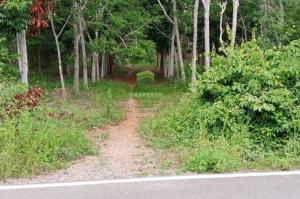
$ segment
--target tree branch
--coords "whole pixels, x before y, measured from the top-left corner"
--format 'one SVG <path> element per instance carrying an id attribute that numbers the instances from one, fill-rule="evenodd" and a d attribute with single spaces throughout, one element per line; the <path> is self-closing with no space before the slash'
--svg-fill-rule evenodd
<path id="1" fill-rule="evenodd" d="M 157 0 L 166 18 L 167 18 L 170 23 L 174 25 L 175 23 L 169 16 L 166 11 L 160 0 Z"/>

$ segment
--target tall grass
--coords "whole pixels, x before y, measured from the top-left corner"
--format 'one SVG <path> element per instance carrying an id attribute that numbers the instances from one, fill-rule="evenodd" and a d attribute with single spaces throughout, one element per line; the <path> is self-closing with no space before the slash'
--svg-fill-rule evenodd
<path id="1" fill-rule="evenodd" d="M 107 81 L 91 84 L 89 90 L 82 91 L 80 96 L 70 96 L 67 102 L 62 102 L 52 89 L 54 85 L 47 85 L 48 89 L 43 90 L 48 93 L 39 106 L 33 109 L 22 109 L 16 116 L 8 115 L 0 111 L 0 180 L 15 177 L 24 177 L 32 175 L 40 174 L 64 167 L 73 160 L 89 154 L 93 154 L 97 153 L 93 141 L 88 136 L 87 132 L 93 127 L 100 127 L 104 124 L 112 123 L 122 119 L 124 112 L 119 106 L 119 102 L 128 99 L 130 87 L 124 84 Z M 8 100 L 7 97 L 2 99 Z"/>

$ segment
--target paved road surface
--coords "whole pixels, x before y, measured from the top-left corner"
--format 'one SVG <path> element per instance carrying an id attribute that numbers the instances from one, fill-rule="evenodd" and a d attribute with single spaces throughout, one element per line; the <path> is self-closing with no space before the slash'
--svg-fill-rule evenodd
<path id="1" fill-rule="evenodd" d="M 291 172 L 267 173 L 233 174 L 213 175 L 186 176 L 176 177 L 147 178 L 133 179 L 86 182 L 60 183 L 54 184 L 27 185 L 15 186 L 0 186 L 0 199 L 300 199 L 300 171 L 293 171 Z"/>

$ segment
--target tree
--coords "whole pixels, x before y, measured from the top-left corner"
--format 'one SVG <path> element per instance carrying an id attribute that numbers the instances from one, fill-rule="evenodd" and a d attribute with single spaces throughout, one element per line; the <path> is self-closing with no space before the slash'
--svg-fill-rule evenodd
<path id="1" fill-rule="evenodd" d="M 28 11 L 31 1 L 27 0 L 7 0 L 2 3 L 0 8 L 1 10 L 0 29 L 5 30 L 10 33 L 16 34 L 17 50 L 19 55 L 18 59 L 19 67 L 20 74 L 22 82 L 28 87 L 28 60 L 26 36 L 26 30 L 29 23 L 29 15 Z"/>
<path id="2" fill-rule="evenodd" d="M 74 48 L 74 82 L 74 90 L 76 95 L 80 94 L 79 93 L 80 79 L 79 75 L 80 75 L 79 69 L 80 70 L 80 63 L 79 47 L 80 35 L 79 30 L 79 26 L 77 22 L 76 21 L 73 25 L 74 37 L 74 42 L 73 40 Z"/>
<path id="3" fill-rule="evenodd" d="M 232 24 L 232 29 L 231 42 L 231 46 L 234 47 L 236 39 L 237 22 L 238 9 L 239 5 L 239 0 L 233 0 L 233 9 Z"/>
<path id="4" fill-rule="evenodd" d="M 88 86 L 88 72 L 87 65 L 86 44 L 84 34 L 83 19 L 81 15 L 80 15 L 78 20 L 79 26 L 79 30 L 81 45 L 82 56 L 83 70 L 83 75 L 84 85 L 87 90 Z"/>
<path id="5" fill-rule="evenodd" d="M 223 16 L 226 9 L 227 3 L 227 1 L 224 2 L 219 4 L 220 8 L 221 8 L 220 15 L 220 33 L 219 40 L 222 50 L 225 51 L 225 48 L 223 40 L 223 32 L 224 34 L 223 27 Z"/>
<path id="6" fill-rule="evenodd" d="M 62 65 L 61 51 L 60 48 L 59 39 L 69 21 L 71 17 L 72 13 L 70 14 L 69 15 L 67 19 L 61 28 L 58 33 L 56 31 L 53 18 L 53 10 L 51 9 L 49 3 L 48 6 L 48 13 L 49 20 L 50 18 L 52 32 L 55 40 L 55 42 L 57 53 L 58 65 L 60 77 L 61 85 L 62 89 L 63 99 L 66 100 L 66 94 L 64 80 Z"/>
<path id="7" fill-rule="evenodd" d="M 173 19 L 170 18 L 160 0 L 157 0 L 165 16 L 168 20 L 174 27 L 176 36 L 176 41 L 178 53 L 178 57 L 181 71 L 181 78 L 184 82 L 186 80 L 185 76 L 184 65 L 182 51 L 180 36 L 178 24 L 177 11 L 177 2 L 176 0 L 172 0 L 173 10 L 174 16 L 173 14 Z"/>
<path id="8" fill-rule="evenodd" d="M 197 48 L 198 30 L 198 14 L 199 4 L 199 0 L 195 0 L 194 6 L 193 17 L 193 41 L 192 58 L 192 82 L 195 82 L 196 80 L 196 73 L 197 55 Z"/>
<path id="9" fill-rule="evenodd" d="M 204 6 L 204 31 L 205 37 L 204 35 L 205 41 L 205 68 L 207 71 L 210 67 L 210 20 L 210 8 L 211 0 L 202 0 L 202 2 Z"/>

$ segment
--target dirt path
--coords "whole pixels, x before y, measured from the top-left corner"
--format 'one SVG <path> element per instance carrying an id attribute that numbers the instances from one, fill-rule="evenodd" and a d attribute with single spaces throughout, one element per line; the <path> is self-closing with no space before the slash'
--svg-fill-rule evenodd
<path id="1" fill-rule="evenodd" d="M 89 156 L 75 162 L 67 169 L 59 170 L 52 174 L 38 176 L 28 179 L 22 179 L 10 180 L 6 183 L 13 184 L 24 184 L 50 182 L 75 181 L 81 181 L 96 180 L 118 178 L 125 178 L 137 176 L 146 176 L 161 175 L 174 174 L 174 172 L 162 166 L 163 160 L 162 154 L 158 153 L 145 145 L 137 133 L 137 129 L 140 119 L 145 117 L 150 114 L 144 113 L 140 113 L 137 108 L 137 102 L 130 98 L 125 105 L 127 110 L 126 117 L 120 124 L 113 126 L 108 126 L 101 129 L 95 129 L 89 132 L 90 135 L 95 138 L 96 143 L 99 150 L 99 155 L 95 156 Z M 106 140 L 102 142 L 99 138 L 101 138 L 101 134 L 107 136 Z"/>

